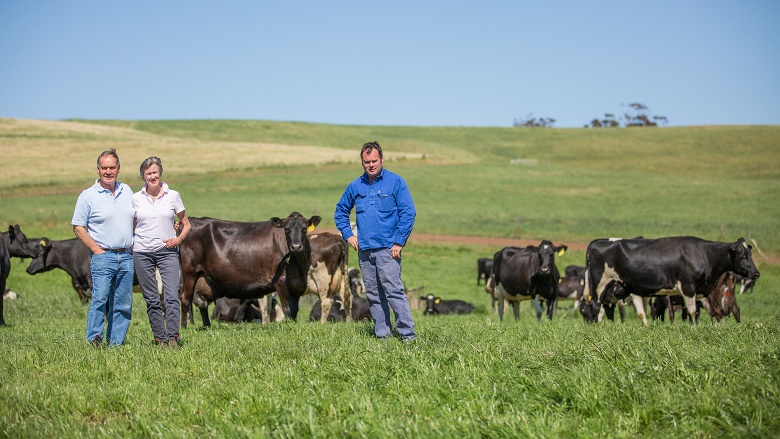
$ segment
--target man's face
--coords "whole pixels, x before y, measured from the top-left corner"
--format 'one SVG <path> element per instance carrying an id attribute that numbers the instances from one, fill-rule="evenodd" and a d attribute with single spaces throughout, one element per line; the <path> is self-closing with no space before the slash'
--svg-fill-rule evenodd
<path id="1" fill-rule="evenodd" d="M 379 158 L 379 153 L 376 149 L 372 149 L 374 150 L 364 152 L 362 155 L 362 164 L 364 169 L 370 180 L 372 180 L 378 176 L 381 172 L 383 168 L 383 159 Z"/>
<path id="2" fill-rule="evenodd" d="M 119 167 L 115 158 L 111 155 L 104 155 L 99 162 L 98 173 L 101 185 L 106 188 L 113 190 L 115 186 L 116 180 L 119 173 Z"/>

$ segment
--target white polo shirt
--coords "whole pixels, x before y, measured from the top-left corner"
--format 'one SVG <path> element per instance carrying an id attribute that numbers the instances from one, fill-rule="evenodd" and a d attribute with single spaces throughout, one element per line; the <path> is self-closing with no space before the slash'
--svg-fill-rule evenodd
<path id="1" fill-rule="evenodd" d="M 138 192 L 134 193 L 132 197 L 132 206 L 135 211 L 136 226 L 133 252 L 154 252 L 166 246 L 163 240 L 176 237 L 173 225 L 175 215 L 185 210 L 180 194 L 176 191 L 169 188 L 165 182 L 161 184 L 162 195 L 154 203 L 146 191 L 146 185 Z"/>

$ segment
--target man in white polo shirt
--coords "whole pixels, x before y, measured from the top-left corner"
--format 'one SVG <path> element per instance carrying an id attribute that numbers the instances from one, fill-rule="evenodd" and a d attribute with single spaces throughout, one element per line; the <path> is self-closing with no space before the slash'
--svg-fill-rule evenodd
<path id="1" fill-rule="evenodd" d="M 97 161 L 98 178 L 93 186 L 85 190 L 79 195 L 72 220 L 74 234 L 91 250 L 91 273 L 93 281 L 92 298 L 87 319 L 86 338 L 94 347 L 100 347 L 103 340 L 104 320 L 107 321 L 105 339 L 110 346 L 120 345 L 124 340 L 130 324 L 132 304 L 132 288 L 134 271 L 132 253 L 134 211 L 132 205 L 132 189 L 126 184 L 121 183 L 116 180 L 120 170 L 120 162 L 115 149 L 110 149 L 100 154 Z"/>

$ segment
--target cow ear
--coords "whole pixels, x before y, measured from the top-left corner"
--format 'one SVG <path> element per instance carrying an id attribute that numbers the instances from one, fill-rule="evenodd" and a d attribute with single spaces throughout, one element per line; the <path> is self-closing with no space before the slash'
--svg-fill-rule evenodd
<path id="1" fill-rule="evenodd" d="M 322 217 L 314 215 L 316 216 L 312 216 L 309 220 L 309 225 L 310 227 L 319 225 L 320 221 L 321 223 L 321 218 Z"/>
<path id="2" fill-rule="evenodd" d="M 439 304 L 441 301 L 441 299 L 437 297 L 434 302 L 435 304 Z"/>
<path id="3" fill-rule="evenodd" d="M 558 256 L 562 256 L 568 248 L 566 245 L 563 245 L 559 246 L 557 250 L 558 250 Z"/>
<path id="4" fill-rule="evenodd" d="M 279 228 L 283 227 L 283 221 L 278 217 L 272 217 L 270 220 L 270 221 L 274 227 L 278 227 Z"/>

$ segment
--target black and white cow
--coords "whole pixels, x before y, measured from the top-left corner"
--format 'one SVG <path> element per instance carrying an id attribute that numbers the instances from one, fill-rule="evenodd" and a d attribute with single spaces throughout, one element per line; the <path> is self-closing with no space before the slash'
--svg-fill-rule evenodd
<path id="1" fill-rule="evenodd" d="M 432 294 L 427 294 L 429 295 L 419 297 L 421 300 L 426 302 L 426 308 L 424 312 L 425 315 L 432 314 L 468 314 L 474 311 L 474 306 L 466 301 L 460 300 L 444 300 Z"/>
<path id="2" fill-rule="evenodd" d="M 481 279 L 484 279 L 486 284 L 491 275 L 493 267 L 493 258 L 478 258 L 477 263 L 477 285 L 479 285 Z"/>
<path id="3" fill-rule="evenodd" d="M 558 284 L 560 275 L 554 259 L 556 253 L 562 254 L 568 247 L 564 245 L 555 246 L 549 240 L 544 240 L 537 246 L 528 246 L 524 248 L 512 247 L 506 247 L 496 253 L 493 260 L 493 274 L 489 283 L 494 285 L 497 293 L 499 318 L 503 322 L 504 300 L 508 300 L 512 302 L 515 319 L 519 319 L 519 305 L 520 301 L 538 298 L 547 300 L 547 316 L 551 320 L 558 291 Z M 537 318 L 541 320 L 541 310 L 537 308 Z"/>
<path id="4" fill-rule="evenodd" d="M 596 300 L 599 305 L 612 304 L 633 294 L 643 297 L 659 295 L 681 295 L 689 314 L 695 315 L 697 298 L 707 297 L 715 288 L 721 275 L 729 270 L 755 280 L 760 276 L 751 257 L 751 248 L 742 237 L 734 243 L 713 242 L 694 237 L 667 237 L 655 239 L 623 239 L 615 240 L 601 239 L 592 241 L 588 247 L 586 257 L 588 270 L 584 295 L 585 300 Z"/>

